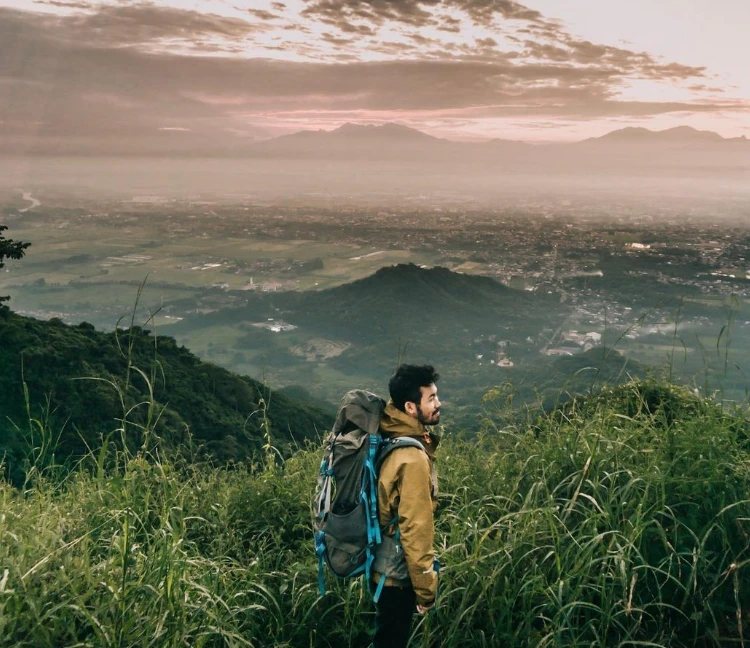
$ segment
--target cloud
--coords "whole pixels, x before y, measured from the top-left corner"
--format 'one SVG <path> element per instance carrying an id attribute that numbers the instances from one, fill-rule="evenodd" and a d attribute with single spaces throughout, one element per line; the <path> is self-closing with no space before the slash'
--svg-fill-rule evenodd
<path id="1" fill-rule="evenodd" d="M 62 16 L 51 14 L 31 14 L 24 12 L 3 12 L 5 20 L 28 23 L 31 18 L 44 33 L 47 38 L 71 42 L 90 47 L 104 47 L 108 49 L 125 46 L 157 45 L 161 43 L 180 41 L 187 45 L 201 44 L 203 40 L 214 38 L 226 42 L 238 42 L 253 34 L 268 30 L 266 25 L 237 18 L 147 3 L 134 4 L 96 5 L 95 11 L 78 12 L 70 15 Z M 94 8 L 90 3 L 64 3 L 65 7 Z"/>
<path id="2" fill-rule="evenodd" d="M 528 22 L 544 28 L 555 25 L 553 21 L 546 20 L 540 12 L 530 9 L 525 6 L 510 0 L 448 0 L 447 4 L 465 12 L 473 18 L 476 22 L 491 23 L 495 17 L 499 16 L 506 20 L 515 20 Z"/>
<path id="3" fill-rule="evenodd" d="M 368 22 L 378 26 L 388 21 L 402 22 L 414 26 L 421 26 L 432 23 L 432 14 L 424 9 L 422 5 L 436 6 L 440 0 L 428 0 L 424 2 L 416 0 L 313 0 L 308 2 L 307 8 L 301 13 L 305 16 L 313 17 L 331 25 L 347 24 L 352 20 L 358 20 Z"/>
<path id="4" fill-rule="evenodd" d="M 262 20 L 277 20 L 282 18 L 281 16 L 272 13 L 268 11 L 256 9 L 249 9 L 248 12 L 250 14 L 255 18 Z"/>
<path id="5" fill-rule="evenodd" d="M 476 26 L 491 29 L 494 34 L 502 30 L 508 41 L 518 40 L 514 33 L 529 36 L 523 42 L 523 55 L 528 58 L 571 65 L 612 66 L 622 74 L 636 78 L 659 79 L 693 79 L 703 77 L 704 68 L 661 61 L 647 53 L 593 43 L 573 36 L 559 22 L 545 18 L 540 12 L 510 0 L 307 0 L 303 15 L 322 22 L 345 33 L 376 36 L 381 32 L 385 25 L 394 23 L 417 28 L 433 27 L 446 33 L 461 34 L 462 22 L 456 15 L 461 15 Z"/>
<path id="6" fill-rule="evenodd" d="M 5 49 L 0 59 L 0 136 L 23 138 L 101 138 L 101 142 L 149 137 L 163 129 L 180 129 L 180 138 L 220 146 L 238 133 L 261 134 L 261 127 L 303 123 L 304 119 L 335 122 L 354 115 L 375 120 L 454 120 L 457 125 L 471 119 L 530 117 L 584 121 L 607 117 L 634 118 L 671 113 L 747 112 L 748 103 L 727 98 L 676 102 L 624 101 L 619 97 L 629 78 L 687 83 L 704 92 L 705 68 L 658 60 L 653 55 L 576 39 L 553 22 L 515 2 L 496 0 L 309 0 L 304 11 L 314 19 L 318 35 L 312 36 L 313 23 L 286 22 L 274 34 L 289 32 L 301 42 L 265 39 L 266 58 L 246 58 L 243 47 L 272 28 L 263 16 L 248 20 L 148 4 L 99 6 L 93 11 L 61 15 L 36 13 L 0 8 L 0 39 Z M 496 39 L 483 34 L 460 41 L 434 36 L 454 18 L 438 12 L 447 7 L 477 21 L 508 20 L 523 26 L 515 31 L 495 30 Z M 517 49 L 507 49 L 507 42 L 523 31 L 554 34 L 554 42 L 520 36 Z M 376 36 L 384 22 L 396 20 L 400 26 L 388 39 Z M 291 51 L 303 60 L 272 59 L 271 53 L 288 56 Z M 430 22 L 435 29 L 426 34 L 412 27 Z M 382 60 L 361 60 L 358 47 Z M 272 9 L 283 12 L 283 3 L 275 2 Z M 185 45 L 175 51 L 173 42 Z"/>
<path id="7" fill-rule="evenodd" d="M 347 38 L 337 37 L 329 33 L 324 33 L 321 38 L 326 42 L 337 46 L 342 45 L 346 45 L 351 44 L 353 39 Z"/>
<path id="8" fill-rule="evenodd" d="M 511 20 L 525 21 L 546 29 L 555 23 L 544 19 L 541 13 L 511 0 L 306 0 L 307 5 L 302 14 L 325 20 L 330 24 L 335 24 L 338 20 L 347 21 L 353 19 L 363 20 L 378 26 L 390 21 L 398 22 L 417 27 L 440 24 L 435 15 L 435 10 L 457 10 L 467 15 L 477 24 L 492 24 L 496 17 Z"/>
<path id="9" fill-rule="evenodd" d="M 370 36 L 375 35 L 375 30 L 368 26 L 367 25 L 357 24 L 344 20 L 324 20 L 322 21 L 338 28 L 341 31 L 345 33 L 350 33 L 362 35 L 368 35 Z"/>
<path id="10" fill-rule="evenodd" d="M 456 34 L 460 33 L 461 29 L 461 22 L 459 19 L 449 16 L 441 17 L 437 26 L 438 30 Z"/>
<path id="11" fill-rule="evenodd" d="M 708 86 L 704 84 L 695 84 L 687 87 L 688 89 L 695 92 L 721 93 L 725 93 L 726 91 L 724 88 L 716 86 Z"/>
<path id="12" fill-rule="evenodd" d="M 72 0 L 67 1 L 63 0 L 34 0 L 34 4 L 57 7 L 67 9 L 77 9 L 92 10 L 97 7 L 92 3 L 80 1 Z"/>

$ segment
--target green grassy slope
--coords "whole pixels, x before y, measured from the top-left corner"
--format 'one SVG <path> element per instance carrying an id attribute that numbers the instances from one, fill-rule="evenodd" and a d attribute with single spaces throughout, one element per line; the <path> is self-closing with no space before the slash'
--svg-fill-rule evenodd
<path id="1" fill-rule="evenodd" d="M 443 567 L 437 610 L 418 622 L 412 645 L 448 648 L 503 645 L 566 648 L 585 646 L 726 647 L 742 645 L 749 630 L 746 613 L 750 604 L 750 456 L 747 418 L 664 382 L 648 381 L 612 388 L 541 416 L 534 430 L 521 426 L 491 428 L 479 439 L 446 438 L 440 449 L 441 490 L 436 542 Z M 367 645 L 373 606 L 361 582 L 329 582 L 329 595 L 319 597 L 309 507 L 320 457 L 318 447 L 297 451 L 286 463 L 227 471 L 161 463 L 146 455 L 121 455 L 117 471 L 95 475 L 80 471 L 59 482 L 56 471 L 46 471 L 24 494 L 0 482 L 0 644 L 19 647 L 86 646 L 262 646 L 315 647 Z"/>
<path id="2" fill-rule="evenodd" d="M 275 446 L 284 449 L 308 439 L 314 439 L 331 427 L 332 416 L 313 405 L 302 405 L 250 378 L 238 376 L 199 359 L 168 337 L 155 337 L 140 328 L 103 334 L 89 325 L 67 326 L 57 320 L 46 322 L 19 316 L 5 309 L 0 314 L 0 456 L 6 454 L 6 466 L 17 480 L 30 442 L 39 452 L 47 442 L 46 454 L 55 453 L 57 460 L 84 455 L 88 448 L 96 448 L 107 434 L 134 450 L 144 443 L 146 433 L 165 451 L 186 445 L 219 461 L 244 460 L 256 454 L 266 441 L 266 431 Z"/>

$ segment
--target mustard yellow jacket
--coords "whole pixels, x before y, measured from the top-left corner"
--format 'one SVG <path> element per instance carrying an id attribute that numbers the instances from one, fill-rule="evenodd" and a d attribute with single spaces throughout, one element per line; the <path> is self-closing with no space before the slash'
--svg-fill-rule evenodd
<path id="1" fill-rule="evenodd" d="M 388 438 L 410 436 L 420 441 L 426 450 L 415 447 L 404 447 L 390 453 L 385 459 L 380 469 L 378 483 L 379 520 L 382 527 L 397 517 L 401 544 L 408 574 L 408 581 L 387 577 L 385 584 L 391 586 L 405 586 L 410 582 L 416 593 L 417 603 L 425 605 L 434 602 L 437 592 L 438 576 L 434 569 L 434 513 L 437 504 L 438 488 L 434 453 L 439 441 L 439 436 L 428 431 L 418 420 L 399 410 L 390 401 L 386 406 L 381 422 L 381 433 Z M 385 529 L 385 535 L 393 537 L 396 531 L 395 524 Z M 375 573 L 375 579 L 379 579 L 381 574 Z"/>

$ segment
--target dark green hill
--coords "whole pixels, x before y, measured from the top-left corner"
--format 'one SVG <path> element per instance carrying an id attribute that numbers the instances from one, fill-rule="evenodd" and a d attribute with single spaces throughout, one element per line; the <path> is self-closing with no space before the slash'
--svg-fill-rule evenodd
<path id="1" fill-rule="evenodd" d="M 352 341 L 365 339 L 376 340 L 401 336 L 410 338 L 441 337 L 447 340 L 447 336 L 496 332 L 501 328 L 511 328 L 528 336 L 528 330 L 536 330 L 551 317 L 555 318 L 561 311 L 558 301 L 509 288 L 488 277 L 457 273 L 442 267 L 425 268 L 412 264 L 401 264 L 381 269 L 369 277 L 328 290 L 300 294 L 299 303 L 292 305 L 287 318 L 293 323 Z"/>
<path id="2" fill-rule="evenodd" d="M 246 304 L 191 318 L 164 328 L 171 336 L 214 325 L 281 318 L 307 331 L 333 338 L 368 343 L 401 337 L 411 338 L 459 335 L 464 336 L 506 330 L 524 338 L 545 326 L 555 327 L 564 310 L 557 298 L 511 289 L 489 277 L 457 273 L 443 267 L 425 268 L 412 264 L 399 264 L 382 268 L 369 277 L 322 291 L 241 294 Z"/>
<path id="3" fill-rule="evenodd" d="M 254 366 L 269 369 L 277 384 L 301 384 L 316 396 L 334 403 L 349 389 L 363 386 L 380 391 L 399 361 L 434 364 L 444 375 L 453 377 L 454 397 L 475 406 L 480 397 L 499 378 L 496 369 L 480 362 L 477 356 L 496 357 L 501 340 L 517 365 L 538 364 L 540 354 L 569 311 L 553 296 L 510 289 L 492 278 L 454 272 L 442 267 L 424 268 L 410 263 L 383 268 L 365 279 L 320 291 L 236 295 L 244 302 L 242 306 L 226 308 L 201 316 L 191 316 L 161 331 L 187 342 L 199 329 L 230 325 L 245 333 L 235 344 Z M 297 326 L 296 330 L 273 333 L 256 325 L 265 325 L 270 318 Z M 338 347 L 335 353 L 326 354 L 327 349 Z"/>
<path id="4" fill-rule="evenodd" d="M 85 454 L 88 448 L 96 448 L 107 435 L 133 449 L 139 448 L 150 434 L 150 445 L 166 452 L 188 445 L 192 451 L 221 462 L 247 459 L 258 453 L 265 442 L 264 410 L 273 446 L 283 449 L 328 430 L 333 418 L 313 405 L 302 405 L 281 394 L 271 392 L 262 383 L 204 362 L 169 337 L 155 337 L 140 328 L 110 333 L 97 332 L 91 325 L 68 326 L 57 320 L 46 322 L 19 316 L 4 308 L 0 313 L 0 458 L 5 454 L 5 467 L 17 481 L 31 440 L 39 452 L 46 440 L 54 442 L 45 451 L 60 460 Z"/>

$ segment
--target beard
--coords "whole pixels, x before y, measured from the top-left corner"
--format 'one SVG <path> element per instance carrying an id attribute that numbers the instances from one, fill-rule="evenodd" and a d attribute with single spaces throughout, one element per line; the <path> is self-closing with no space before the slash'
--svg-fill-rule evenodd
<path id="1" fill-rule="evenodd" d="M 417 407 L 417 417 L 418 421 L 424 425 L 430 425 L 430 426 L 438 424 L 440 419 L 440 411 L 441 410 L 437 409 L 433 411 L 429 418 L 424 415 L 418 404 Z"/>

